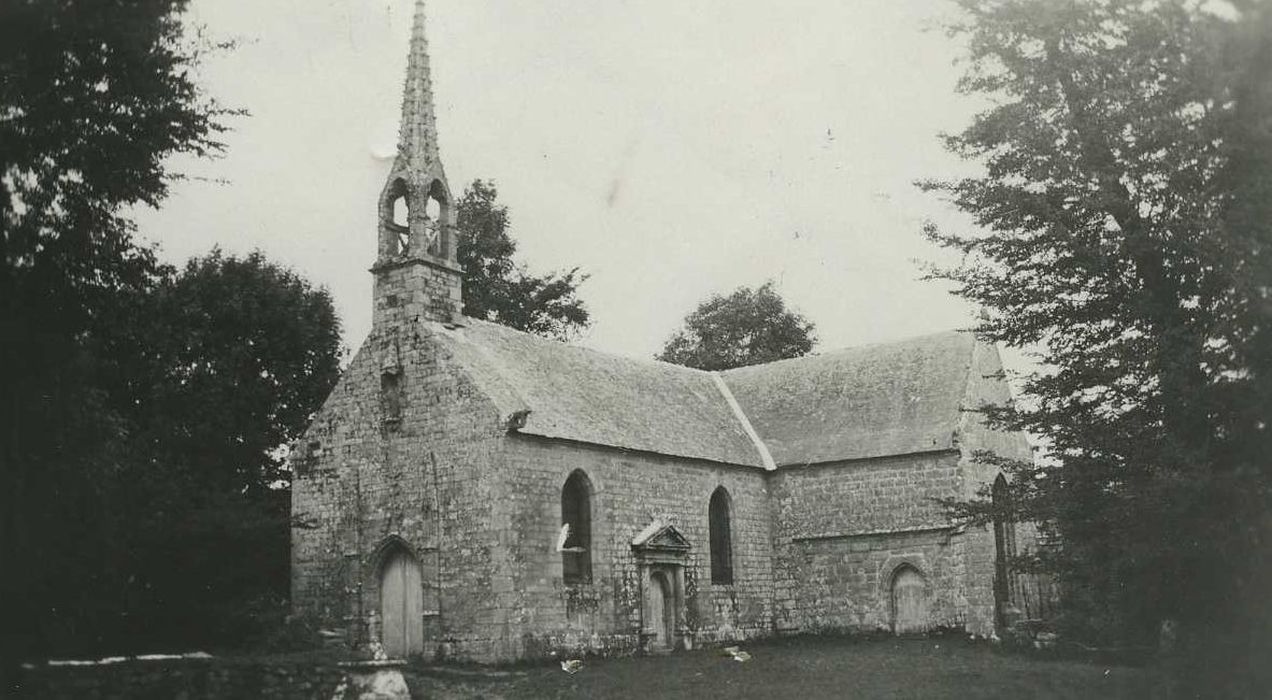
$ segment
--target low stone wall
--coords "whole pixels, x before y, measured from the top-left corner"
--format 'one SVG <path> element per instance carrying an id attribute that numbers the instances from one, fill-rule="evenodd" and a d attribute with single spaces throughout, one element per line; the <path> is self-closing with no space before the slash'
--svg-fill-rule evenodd
<path id="1" fill-rule="evenodd" d="M 230 698 L 332 699 L 347 670 L 332 664 L 289 662 L 272 662 L 210 658 L 211 659 L 131 660 L 114 663 L 74 666 L 27 665 L 20 669 L 11 690 L 16 698 L 63 699 L 162 699 L 180 698 L 191 700 Z"/>

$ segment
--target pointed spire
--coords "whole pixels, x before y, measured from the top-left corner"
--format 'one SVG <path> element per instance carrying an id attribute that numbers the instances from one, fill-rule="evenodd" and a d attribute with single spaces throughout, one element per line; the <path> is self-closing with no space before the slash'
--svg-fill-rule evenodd
<path id="1" fill-rule="evenodd" d="M 447 232 L 453 224 L 454 213 L 449 206 L 451 197 L 438 147 L 427 41 L 425 31 L 425 0 L 415 0 L 414 13 L 403 95 L 398 149 L 380 204 L 381 232 L 378 257 L 385 259 L 426 254 L 453 261 L 455 253 Z M 406 205 L 406 221 L 397 220 L 397 202 L 400 198 Z M 429 210 L 435 202 L 442 211 Z"/>
<path id="2" fill-rule="evenodd" d="M 417 174 L 431 172 L 436 175 L 441 175 L 441 166 L 437 138 L 427 40 L 425 32 L 425 0 L 416 0 L 415 4 L 402 107 L 397 161 L 393 170 L 405 170 Z"/>
<path id="3" fill-rule="evenodd" d="M 458 262 L 454 234 L 456 214 L 439 153 L 437 138 L 427 40 L 425 34 L 425 0 L 416 0 L 403 96 L 398 152 L 379 200 L 378 255 L 372 270 L 375 276 L 373 328 L 383 329 L 420 318 L 449 323 L 462 307 L 462 269 Z"/>

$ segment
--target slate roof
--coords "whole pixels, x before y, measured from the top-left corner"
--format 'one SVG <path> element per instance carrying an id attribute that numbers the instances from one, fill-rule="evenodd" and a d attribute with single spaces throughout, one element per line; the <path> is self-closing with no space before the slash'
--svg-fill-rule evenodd
<path id="1" fill-rule="evenodd" d="M 761 456 L 709 373 L 656 361 L 626 358 L 542 338 L 483 321 L 464 318 L 464 326 L 452 329 L 434 325 L 439 339 L 508 417 L 527 410 L 521 433 L 761 468 Z"/>
<path id="2" fill-rule="evenodd" d="M 845 349 L 818 355 L 725 371 L 723 375 L 738 402 L 779 466 L 896 455 L 954 448 L 973 359 L 974 336 L 964 332 L 947 332 L 894 342 Z"/>
<path id="3" fill-rule="evenodd" d="M 844 460 L 953 449 L 967 391 L 975 341 L 969 333 L 949 332 L 727 371 L 717 374 L 658 362 L 633 359 L 548 340 L 467 317 L 459 328 L 430 324 L 439 340 L 492 400 L 514 430 L 527 434 L 760 468 L 766 463 L 743 424 L 748 420 L 778 466 Z M 718 380 L 723 379 L 745 419 L 732 406 Z"/>

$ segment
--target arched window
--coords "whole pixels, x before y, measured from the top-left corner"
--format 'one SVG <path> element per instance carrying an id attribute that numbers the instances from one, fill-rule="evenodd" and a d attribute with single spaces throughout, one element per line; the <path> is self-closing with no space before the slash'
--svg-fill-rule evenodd
<path id="1" fill-rule="evenodd" d="M 431 255 L 444 258 L 448 257 L 448 233 L 445 229 L 445 221 L 448 209 L 448 204 L 445 187 L 440 180 L 435 180 L 430 187 L 428 197 L 425 203 L 425 220 L 424 245 Z"/>
<path id="2" fill-rule="evenodd" d="M 993 512 L 993 520 L 996 555 L 994 589 L 997 612 L 1000 624 L 1004 624 L 1003 613 L 1011 601 L 1012 593 L 1011 560 L 1016 554 L 1015 528 L 1011 513 L 1012 507 L 1007 483 L 1001 473 L 994 482 L 991 493 Z"/>
<path id="3" fill-rule="evenodd" d="M 399 229 L 405 229 L 409 228 L 409 208 L 405 196 L 398 196 L 393 202 L 393 209 L 392 222 L 393 226 Z"/>
<path id="4" fill-rule="evenodd" d="M 562 490 L 561 501 L 562 526 L 566 534 L 561 547 L 563 570 L 563 578 L 566 583 L 589 583 L 592 578 L 591 555 L 591 522 L 590 499 L 591 486 L 587 476 L 581 471 L 575 471 L 568 478 Z"/>
<path id="5" fill-rule="evenodd" d="M 386 191 L 381 211 L 381 215 L 390 237 L 386 253 L 392 256 L 400 256 L 409 254 L 410 240 L 409 232 L 410 206 L 406 182 L 400 179 L 395 179 Z"/>
<path id="6" fill-rule="evenodd" d="M 724 487 L 719 487 L 712 494 L 709 506 L 709 536 L 711 563 L 711 583 L 716 584 L 731 584 L 733 580 L 733 568 L 731 538 L 731 527 L 730 498 Z"/>

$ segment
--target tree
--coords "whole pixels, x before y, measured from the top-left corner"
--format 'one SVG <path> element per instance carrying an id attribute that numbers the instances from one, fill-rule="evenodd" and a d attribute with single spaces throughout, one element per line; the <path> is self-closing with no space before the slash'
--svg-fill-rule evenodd
<path id="1" fill-rule="evenodd" d="M 555 272 L 536 277 L 513 260 L 517 245 L 508 233 L 510 218 L 507 208 L 497 202 L 497 190 L 493 183 L 476 179 L 465 191 L 457 206 L 458 260 L 465 271 L 463 297 L 463 314 L 546 337 L 565 340 L 588 326 L 590 317 L 585 305 L 577 297 L 577 288 L 588 278 L 575 267 L 564 273 Z"/>
<path id="2" fill-rule="evenodd" d="M 11 563 L 0 583 L 1 658 L 41 652 L 54 638 L 92 645 L 103 621 L 116 615 L 126 581 L 112 565 L 124 555 L 120 526 L 122 494 L 114 477 L 130 456 L 126 447 L 127 423 L 108 391 L 106 378 L 132 360 L 116 350 L 126 344 L 131 299 L 154 288 L 160 276 L 151 251 L 132 245 L 132 225 L 118 213 L 123 205 L 160 202 L 172 177 L 163 160 L 174 153 L 212 154 L 219 151 L 220 119 L 228 113 L 200 95 L 190 77 L 198 54 L 185 40 L 180 18 L 186 1 L 19 2 L 5 0 L 0 10 L 0 198 L 0 465 L 5 481 L 0 497 L 0 561 Z"/>
<path id="3" fill-rule="evenodd" d="M 770 280 L 757 288 L 740 287 L 727 296 L 713 295 L 687 316 L 682 327 L 673 334 L 656 358 L 663 361 L 711 371 L 715 371 L 803 356 L 810 353 L 816 341 L 813 324 L 797 312 L 788 309 Z"/>
<path id="4" fill-rule="evenodd" d="M 334 386 L 339 374 L 340 326 L 328 291 L 314 287 L 294 272 L 269 261 L 259 250 L 239 259 L 215 248 L 209 255 L 189 261 L 182 273 L 163 282 L 148 304 L 154 324 L 149 338 L 157 365 L 149 405 L 145 409 L 151 439 L 162 444 L 171 461 L 194 462 L 209 487 L 230 492 L 265 493 L 290 477 L 278 448 L 298 439 Z"/>
<path id="5" fill-rule="evenodd" d="M 80 378 L 94 383 L 89 409 L 108 417 L 115 434 L 87 433 L 59 450 L 106 450 L 110 461 L 79 488 L 59 476 L 52 500 L 32 507 L 72 521 L 42 535 L 73 533 L 78 539 L 58 545 L 44 564 L 76 585 L 32 594 L 50 610 L 31 622 L 45 628 L 45 644 L 64 653 L 241 644 L 262 631 L 253 614 L 275 612 L 288 593 L 289 480 L 284 447 L 299 436 L 334 385 L 340 368 L 339 325 L 328 293 L 255 253 L 239 258 L 216 251 L 189 262 L 180 275 L 165 267 L 155 268 L 156 282 L 143 290 L 117 290 L 111 300 L 112 326 L 93 329 L 83 354 L 97 359 Z M 57 508 L 56 498 L 68 498 L 84 511 Z M 82 588 L 105 598 L 76 594 Z"/>
<path id="6" fill-rule="evenodd" d="M 121 477 L 139 517 L 130 520 L 130 616 L 147 620 L 147 637 L 190 644 L 239 642 L 254 629 L 244 613 L 261 597 L 287 598 L 290 476 L 283 447 L 298 439 L 337 381 L 341 352 L 339 324 L 329 294 L 256 252 L 241 258 L 214 251 L 189 262 L 180 274 L 168 277 L 141 303 L 145 366 L 130 378 L 138 388 L 119 392 L 132 400 L 130 446 L 139 459 Z"/>
<path id="7" fill-rule="evenodd" d="M 1264 2 L 1200 3 L 1189 0 L 1043 2 L 1024 0 L 959 0 L 968 20 L 953 29 L 968 41 L 970 63 L 960 89 L 994 101 L 964 132 L 947 138 L 951 151 L 984 167 L 980 176 L 924 184 L 975 217 L 980 233 L 952 234 L 928 227 L 930 239 L 964 254 L 963 264 L 933 274 L 957 283 L 956 293 L 990 310 L 977 332 L 988 339 L 1036 351 L 1042 369 L 1022 377 L 1023 401 L 1019 408 L 986 410 L 997 426 L 1034 432 L 1049 444 L 1051 459 L 1039 468 L 985 456 L 1011 474 L 1015 518 L 1039 522 L 1061 545 L 1032 563 L 1056 574 L 1062 583 L 1067 631 L 1105 644 L 1150 643 L 1161 619 L 1180 620 L 1200 659 L 1253 659 L 1252 634 L 1268 630 L 1269 515 L 1272 511 L 1272 432 L 1267 424 L 1272 412 L 1272 96 L 1272 13 Z M 981 500 L 961 506 L 960 513 L 985 522 L 992 516 L 989 502 Z"/>

